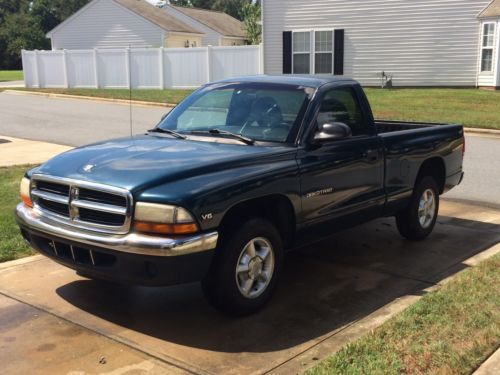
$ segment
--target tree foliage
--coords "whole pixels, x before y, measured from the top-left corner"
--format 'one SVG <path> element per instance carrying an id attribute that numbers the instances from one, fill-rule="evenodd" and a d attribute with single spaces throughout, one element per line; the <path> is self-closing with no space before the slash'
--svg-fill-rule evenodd
<path id="1" fill-rule="evenodd" d="M 257 44 L 261 43 L 261 35 L 262 31 L 261 18 L 261 9 L 260 4 L 253 3 L 249 3 L 244 5 L 241 12 L 244 24 L 244 28 L 246 33 L 248 42 L 251 44 Z"/>
<path id="2" fill-rule="evenodd" d="M 50 41 L 44 36 L 51 30 L 83 6 L 89 2 L 89 0 L 0 0 L 0 69 L 17 69 L 21 67 L 21 49 L 45 49 L 50 48 Z"/>

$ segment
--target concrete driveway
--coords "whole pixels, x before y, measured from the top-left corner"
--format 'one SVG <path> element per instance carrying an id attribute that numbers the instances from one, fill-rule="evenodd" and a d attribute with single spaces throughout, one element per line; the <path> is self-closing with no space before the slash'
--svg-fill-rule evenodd
<path id="1" fill-rule="evenodd" d="M 337 234 L 331 238 L 292 254 L 286 260 L 283 276 L 274 299 L 268 308 L 258 314 L 240 319 L 229 319 L 211 308 L 203 298 L 198 284 L 164 288 L 127 287 L 88 280 L 76 276 L 74 272 L 40 256 L 0 269 L 0 294 L 9 300 L 28 305 L 84 329 L 86 333 L 97 333 L 132 355 L 134 366 L 146 362 L 139 356 L 144 355 L 156 363 L 149 365 L 167 372 L 175 371 L 208 374 L 296 373 L 383 321 L 392 310 L 390 306 L 400 300 L 423 294 L 427 288 L 466 267 L 465 260 L 500 242 L 500 211 L 457 203 L 443 202 L 440 217 L 435 231 L 428 241 L 410 243 L 398 236 L 393 219 L 383 219 Z M 8 365 L 7 372 L 57 370 L 57 351 L 65 342 L 58 331 L 44 330 L 44 335 L 37 335 L 36 344 L 9 346 L 18 336 L 20 341 L 30 334 L 31 320 L 19 318 L 19 323 L 0 318 L 0 363 Z M 95 371 L 98 351 L 73 363 L 75 371 Z M 107 361 L 115 363 L 126 357 L 117 350 L 107 354 Z M 64 352 L 87 353 L 83 340 L 81 345 L 68 346 Z M 6 313 L 0 298 L 0 317 Z M 64 370 L 68 369 L 68 362 L 64 361 Z"/>

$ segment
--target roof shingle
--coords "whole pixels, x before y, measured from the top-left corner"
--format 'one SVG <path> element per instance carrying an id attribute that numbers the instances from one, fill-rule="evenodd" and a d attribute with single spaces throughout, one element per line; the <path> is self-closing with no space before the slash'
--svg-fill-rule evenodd
<path id="1" fill-rule="evenodd" d="M 225 36 L 234 37 L 246 38 L 246 34 L 242 22 L 223 12 L 196 8 L 169 5 L 175 9 L 196 20 L 219 33 Z"/>
<path id="2" fill-rule="evenodd" d="M 494 0 L 479 14 L 478 18 L 496 17 L 500 17 L 500 0 Z"/>
<path id="3" fill-rule="evenodd" d="M 199 34 L 204 34 L 204 33 L 170 15 L 166 12 L 154 6 L 143 0 L 114 0 L 114 1 L 165 30 L 169 31 Z"/>

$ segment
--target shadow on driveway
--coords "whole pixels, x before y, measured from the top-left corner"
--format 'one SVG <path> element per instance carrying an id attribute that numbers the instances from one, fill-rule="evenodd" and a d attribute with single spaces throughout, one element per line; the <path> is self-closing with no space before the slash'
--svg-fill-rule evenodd
<path id="1" fill-rule="evenodd" d="M 264 311 L 246 318 L 232 319 L 223 316 L 208 305 L 203 298 L 198 284 L 164 288 L 127 287 L 96 281 L 79 279 L 57 286 L 56 293 L 76 308 L 121 327 L 113 333 L 137 344 L 143 349 L 212 373 L 266 371 L 311 347 L 348 325 L 404 295 L 413 294 L 420 295 L 425 288 L 466 267 L 463 261 L 500 241 L 500 225 L 449 217 L 440 217 L 435 231 L 428 240 L 416 243 L 403 240 L 397 233 L 393 219 L 387 218 L 348 230 L 316 244 L 289 254 L 286 260 L 278 290 L 270 304 Z"/>

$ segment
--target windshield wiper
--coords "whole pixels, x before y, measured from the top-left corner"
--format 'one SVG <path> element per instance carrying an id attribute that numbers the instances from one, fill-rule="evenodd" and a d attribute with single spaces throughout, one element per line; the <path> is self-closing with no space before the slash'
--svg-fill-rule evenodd
<path id="1" fill-rule="evenodd" d="M 239 134 L 224 130 L 222 130 L 214 128 L 207 131 L 191 131 L 192 134 L 206 134 L 206 133 L 218 135 L 224 135 L 232 137 L 239 140 L 248 145 L 252 145 L 256 142 L 253 139 L 243 136 Z"/>
<path id="2" fill-rule="evenodd" d="M 155 133 L 153 132 L 159 133 L 163 133 L 171 135 L 179 139 L 187 139 L 187 136 L 181 134 L 172 130 L 160 128 L 158 127 L 156 128 L 154 128 L 147 131 L 149 133 Z"/>

